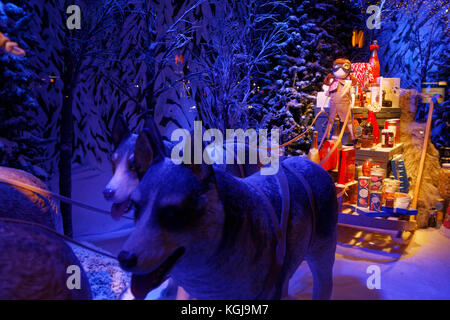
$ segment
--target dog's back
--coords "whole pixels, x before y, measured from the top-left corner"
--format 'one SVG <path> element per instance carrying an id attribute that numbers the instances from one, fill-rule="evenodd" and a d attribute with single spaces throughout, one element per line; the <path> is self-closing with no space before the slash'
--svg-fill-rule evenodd
<path id="1" fill-rule="evenodd" d="M 224 172 L 216 171 L 216 181 L 225 216 L 220 244 L 215 254 L 216 258 L 213 264 L 220 276 L 211 280 L 217 286 L 209 289 L 209 293 L 205 295 L 206 289 L 192 287 L 186 282 L 185 286 L 193 291 L 193 295 L 202 294 L 197 298 L 247 299 L 280 297 L 282 288 L 290 278 L 303 260 L 307 260 L 314 275 L 314 298 L 321 299 L 330 298 L 332 285 L 332 272 L 336 243 L 337 215 L 337 200 L 333 182 L 329 174 L 319 166 L 303 158 L 293 157 L 285 160 L 280 166 L 281 174 L 285 174 L 289 185 L 289 216 L 286 237 L 286 254 L 282 269 L 278 275 L 272 274 L 271 266 L 273 265 L 277 243 L 270 211 L 272 207 L 280 222 L 283 203 L 287 196 L 280 193 L 278 176 L 265 176 L 258 173 L 244 179 L 236 178 Z M 312 209 L 306 188 L 311 188 L 317 208 L 315 213 Z M 276 286 L 263 288 L 271 276 L 276 276 Z M 295 171 L 301 174 L 307 182 L 308 186 L 298 179 Z M 229 284 L 239 282 L 235 288 Z"/>

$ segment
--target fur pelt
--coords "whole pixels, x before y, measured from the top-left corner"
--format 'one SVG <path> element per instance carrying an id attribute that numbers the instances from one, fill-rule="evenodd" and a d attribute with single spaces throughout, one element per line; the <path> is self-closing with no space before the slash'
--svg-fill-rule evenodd
<path id="1" fill-rule="evenodd" d="M 415 122 L 414 117 L 415 109 L 417 102 L 409 91 L 400 98 L 401 116 L 401 130 L 400 139 L 403 144 L 403 150 L 404 161 L 407 173 L 411 180 L 410 193 L 412 194 L 414 190 L 419 168 L 425 133 L 426 123 L 421 123 Z M 418 227 L 427 227 L 430 209 L 435 206 L 436 201 L 440 198 L 438 190 L 438 182 L 440 168 L 439 159 L 439 153 L 431 142 L 428 145 L 427 153 L 418 199 L 418 214 L 416 218 Z"/>

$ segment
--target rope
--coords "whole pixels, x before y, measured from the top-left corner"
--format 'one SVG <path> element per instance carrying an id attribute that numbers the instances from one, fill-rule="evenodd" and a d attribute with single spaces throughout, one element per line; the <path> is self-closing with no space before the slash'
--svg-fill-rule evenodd
<path id="1" fill-rule="evenodd" d="M 69 198 L 53 192 L 34 186 L 29 185 L 21 182 L 3 177 L 0 177 L 0 183 L 1 183 L 31 191 L 46 197 L 52 197 L 66 203 L 72 204 L 92 211 L 104 214 L 110 215 L 110 212 L 105 210 L 94 207 L 83 203 Z M 122 218 L 131 220 L 135 220 L 133 218 L 125 216 L 120 217 Z"/>
<path id="2" fill-rule="evenodd" d="M 280 149 L 286 146 L 291 144 L 300 139 L 309 131 L 312 129 L 320 114 L 324 113 L 327 115 L 328 119 L 329 122 L 330 120 L 330 118 L 328 114 L 323 110 L 321 110 L 315 117 L 313 120 L 313 121 L 309 127 L 302 133 L 298 135 L 292 139 L 274 148 L 270 147 L 266 148 L 261 146 L 258 148 L 265 150 L 269 150 Z M 324 136 L 321 143 L 322 144 L 324 140 Z"/>
<path id="3" fill-rule="evenodd" d="M 114 260 L 118 259 L 114 256 L 98 250 L 90 247 L 69 237 L 59 233 L 56 231 L 44 225 L 37 223 L 23 220 L 7 218 L 0 217 L 0 221 L 11 223 L 19 224 L 28 225 L 40 228 L 57 236 L 63 239 L 76 245 L 84 248 L 88 250 L 104 256 L 110 258 Z"/>

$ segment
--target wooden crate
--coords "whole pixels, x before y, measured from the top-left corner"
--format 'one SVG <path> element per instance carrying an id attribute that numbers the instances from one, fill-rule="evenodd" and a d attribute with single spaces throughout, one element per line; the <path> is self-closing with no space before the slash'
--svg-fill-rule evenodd
<path id="1" fill-rule="evenodd" d="M 372 159 L 372 163 L 378 164 L 382 168 L 387 170 L 387 174 L 388 176 L 391 169 L 391 165 L 390 162 L 394 156 L 403 152 L 403 144 L 399 143 L 392 148 L 381 148 L 379 143 L 377 146 L 370 149 L 365 149 L 361 148 L 356 150 L 355 163 L 356 166 L 362 165 L 367 159 Z"/>
<path id="2" fill-rule="evenodd" d="M 381 131 L 384 127 L 385 121 L 392 119 L 399 119 L 401 114 L 401 109 L 392 107 L 383 107 L 380 112 L 376 113 L 376 117 L 378 125 Z M 318 140 L 321 141 L 322 137 L 325 132 L 327 125 L 327 115 L 321 114 L 316 122 L 315 127 L 318 132 Z M 363 114 L 364 119 L 367 119 L 369 110 L 366 108 L 361 108 L 357 107 L 353 109 L 353 113 L 354 119 Z M 315 115 L 320 112 L 320 108 L 315 108 Z M 325 112 L 329 113 L 329 108 L 325 108 Z"/>

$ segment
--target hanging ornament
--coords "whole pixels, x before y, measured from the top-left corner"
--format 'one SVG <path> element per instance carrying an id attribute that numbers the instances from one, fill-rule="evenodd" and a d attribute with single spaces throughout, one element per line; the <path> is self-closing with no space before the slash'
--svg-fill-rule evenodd
<path id="1" fill-rule="evenodd" d="M 357 47 L 362 48 L 364 44 L 364 31 L 362 30 L 357 31 L 359 30 L 354 29 L 353 31 L 352 38 L 352 46 L 354 47 L 359 46 Z"/>
<path id="2" fill-rule="evenodd" d="M 175 58 L 175 64 L 179 64 L 177 63 L 183 64 L 183 55 L 176 55 Z"/>

